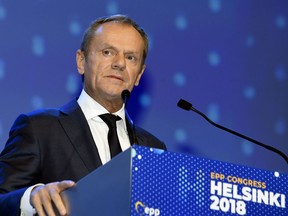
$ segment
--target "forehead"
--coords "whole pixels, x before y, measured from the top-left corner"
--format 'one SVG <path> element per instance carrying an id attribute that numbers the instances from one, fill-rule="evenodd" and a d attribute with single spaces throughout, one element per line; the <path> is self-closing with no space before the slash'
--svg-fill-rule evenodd
<path id="1" fill-rule="evenodd" d="M 109 22 L 107 23 L 101 24 L 95 31 L 92 40 L 96 43 L 107 43 L 111 45 L 126 46 L 127 48 L 129 47 L 135 49 L 144 49 L 144 43 L 143 39 L 138 31 L 132 26 L 128 24 L 119 23 L 117 22 Z"/>

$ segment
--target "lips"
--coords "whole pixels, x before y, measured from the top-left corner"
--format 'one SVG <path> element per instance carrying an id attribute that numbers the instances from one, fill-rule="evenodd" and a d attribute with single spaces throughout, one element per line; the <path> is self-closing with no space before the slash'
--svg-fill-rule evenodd
<path id="1" fill-rule="evenodd" d="M 105 76 L 112 79 L 116 79 L 121 81 L 125 81 L 124 80 L 121 76 L 113 75 L 108 75 L 110 76 Z"/>

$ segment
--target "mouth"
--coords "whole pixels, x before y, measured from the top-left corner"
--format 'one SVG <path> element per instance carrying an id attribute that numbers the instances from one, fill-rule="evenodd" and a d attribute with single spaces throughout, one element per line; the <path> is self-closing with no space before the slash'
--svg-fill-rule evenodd
<path id="1" fill-rule="evenodd" d="M 110 75 L 105 77 L 107 77 L 107 78 L 119 80 L 120 81 L 124 81 L 124 79 L 120 76 L 114 75 Z"/>

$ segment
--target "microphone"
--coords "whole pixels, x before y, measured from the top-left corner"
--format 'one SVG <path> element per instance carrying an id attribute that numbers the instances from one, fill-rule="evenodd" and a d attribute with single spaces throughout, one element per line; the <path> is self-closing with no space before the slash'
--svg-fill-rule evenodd
<path id="1" fill-rule="evenodd" d="M 137 139 L 135 126 L 132 120 L 127 111 L 128 101 L 130 97 L 130 91 L 126 89 L 122 91 L 121 96 L 123 100 L 123 102 L 125 105 L 125 114 L 132 127 L 132 135 L 133 141 L 132 145 L 137 144 L 138 144 L 138 140 Z"/>
<path id="2" fill-rule="evenodd" d="M 211 120 L 204 114 L 195 108 L 194 108 L 192 104 L 187 101 L 183 99 L 180 99 L 177 104 L 177 106 L 185 110 L 189 111 L 191 110 L 195 112 L 203 117 L 210 123 L 218 128 L 219 128 L 235 135 L 242 138 L 254 143 L 271 151 L 278 154 L 285 159 L 285 160 L 288 165 L 288 158 L 284 153 L 277 149 L 273 147 L 263 143 L 237 132 L 223 126 L 216 123 Z"/>
<path id="3" fill-rule="evenodd" d="M 129 101 L 130 95 L 130 91 L 126 89 L 122 91 L 121 96 L 126 107 L 127 104 L 128 99 Z"/>

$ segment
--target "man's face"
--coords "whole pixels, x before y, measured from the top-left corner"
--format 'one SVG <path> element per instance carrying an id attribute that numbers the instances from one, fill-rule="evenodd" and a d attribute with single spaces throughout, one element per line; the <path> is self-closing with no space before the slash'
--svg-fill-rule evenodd
<path id="1" fill-rule="evenodd" d="M 84 89 L 90 96 L 100 103 L 110 101 L 120 101 L 122 91 L 126 89 L 132 91 L 133 87 L 139 84 L 140 79 L 144 71 L 145 67 L 142 63 L 144 44 L 141 35 L 132 26 L 120 24 L 116 22 L 109 22 L 101 25 L 96 31 L 90 45 L 88 55 L 84 58 L 84 53 L 78 50 L 77 53 L 77 60 L 78 70 L 80 74 L 84 74 Z"/>

